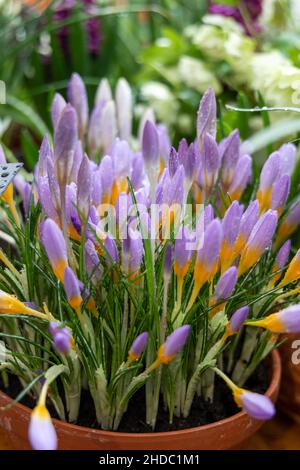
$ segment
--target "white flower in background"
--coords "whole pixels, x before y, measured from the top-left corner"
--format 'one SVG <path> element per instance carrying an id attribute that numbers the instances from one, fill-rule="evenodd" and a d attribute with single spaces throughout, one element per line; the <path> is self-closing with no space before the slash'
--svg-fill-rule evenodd
<path id="1" fill-rule="evenodd" d="M 150 81 L 142 85 L 141 90 L 141 94 L 143 99 L 148 102 L 153 109 L 158 120 L 162 121 L 169 125 L 174 123 L 177 119 L 177 115 L 179 108 L 179 104 L 176 99 L 174 95 L 171 91 L 168 86 L 159 82 L 154 81 Z"/>
<path id="2" fill-rule="evenodd" d="M 266 29 L 268 33 L 277 33 L 277 29 L 285 29 L 289 23 L 290 26 L 292 22 L 292 17 L 291 13 L 292 9 L 292 2 L 295 6 L 297 2 L 299 7 L 299 0 L 264 0 L 263 5 L 263 10 L 262 14 L 260 18 L 260 23 L 265 31 Z"/>
<path id="3" fill-rule="evenodd" d="M 267 53 L 260 53 L 254 54 L 251 63 L 252 73 L 249 77 L 249 85 L 255 90 L 259 90 L 264 97 L 266 104 L 273 106 L 292 106 L 299 105 L 300 91 L 300 69 L 296 67 L 286 58 L 279 52 L 275 50 Z"/>
<path id="4" fill-rule="evenodd" d="M 192 57 L 186 56 L 182 56 L 179 61 L 178 66 L 178 73 L 181 81 L 183 82 L 185 86 L 190 87 L 203 94 L 210 85 L 213 88 L 216 94 L 219 94 L 222 90 L 221 86 L 218 80 L 215 75 L 208 68 L 203 62 L 199 60 Z"/>

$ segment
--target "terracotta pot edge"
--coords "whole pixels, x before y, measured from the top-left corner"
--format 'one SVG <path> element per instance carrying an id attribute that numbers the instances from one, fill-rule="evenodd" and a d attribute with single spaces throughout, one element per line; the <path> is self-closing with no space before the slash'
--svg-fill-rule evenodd
<path id="1" fill-rule="evenodd" d="M 99 429 L 94 429 L 69 423 L 56 419 L 52 420 L 57 429 L 65 430 L 70 432 L 79 431 L 116 439 L 152 439 L 156 437 L 164 438 L 181 435 L 182 436 L 200 431 L 210 431 L 225 425 L 244 418 L 248 416 L 244 411 L 242 411 L 227 418 L 208 424 L 200 426 L 174 431 L 147 433 L 130 433 L 114 431 L 107 431 Z M 273 397 L 273 401 L 277 400 L 282 370 L 281 360 L 278 350 L 273 350 L 271 357 L 272 357 L 272 367 L 273 369 L 271 382 L 265 394 L 267 397 Z M 31 409 L 19 403 L 13 406 L 27 415 L 31 415 Z M 13 400 L 10 397 L 0 390 L 0 396 L 8 403 Z M 250 418 L 254 422 L 258 422 L 260 421 Z M 0 417 L 2 412 L 0 410 Z"/>

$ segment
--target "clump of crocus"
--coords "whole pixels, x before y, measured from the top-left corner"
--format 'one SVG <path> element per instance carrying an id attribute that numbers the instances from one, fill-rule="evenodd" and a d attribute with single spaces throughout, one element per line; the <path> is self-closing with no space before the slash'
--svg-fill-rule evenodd
<path id="1" fill-rule="evenodd" d="M 300 331 L 298 304 L 300 271 L 299 252 L 289 261 L 291 242 L 287 240 L 300 223 L 299 204 L 289 200 L 290 181 L 294 166 L 295 149 L 293 145 L 283 147 L 269 156 L 257 181 L 252 173 L 252 158 L 244 152 L 238 130 L 233 130 L 221 142 L 217 142 L 216 100 L 211 88 L 205 93 L 199 107 L 195 140 L 190 142 L 183 138 L 177 148 L 173 147 L 165 127 L 156 123 L 153 114 L 147 111 L 140 121 L 138 137 L 132 135 L 132 99 L 130 87 L 124 79 L 118 82 L 114 93 L 106 79 L 99 84 L 93 108 L 90 113 L 83 79 L 74 74 L 68 87 L 67 100 L 57 93 L 50 108 L 55 137 L 45 136 L 42 142 L 37 165 L 30 185 L 20 174 L 15 183 L 20 199 L 1 200 L 4 217 L 1 228 L 17 254 L 11 260 L 10 251 L 0 250 L 1 274 L 0 310 L 1 334 L 7 344 L 9 369 L 30 383 L 38 370 L 43 371 L 44 385 L 38 380 L 32 384 L 35 394 L 42 397 L 33 413 L 30 428 L 30 441 L 34 448 L 56 448 L 56 438 L 46 407 L 46 395 L 53 403 L 61 419 L 77 422 L 81 391 L 84 387 L 93 399 L 98 425 L 104 429 L 117 429 L 136 391 L 145 387 L 145 420 L 154 430 L 161 396 L 169 411 L 169 416 L 188 416 L 196 393 L 213 400 L 216 373 L 231 386 L 235 403 L 255 419 L 269 419 L 275 412 L 269 399 L 244 389 L 244 382 L 253 371 L 252 355 L 258 364 L 275 346 L 279 333 Z M 253 183 L 258 189 L 253 200 L 244 190 Z M 26 218 L 22 216 L 17 202 L 26 203 Z M 286 309 L 279 308 L 283 298 Z M 56 386 L 58 376 L 63 387 Z M 14 351 L 18 352 L 17 363 L 14 359 Z M 63 389 L 63 400 L 57 393 Z M 45 429 L 44 435 L 39 435 L 39 429 Z M 46 392 L 51 381 L 51 393 Z"/>

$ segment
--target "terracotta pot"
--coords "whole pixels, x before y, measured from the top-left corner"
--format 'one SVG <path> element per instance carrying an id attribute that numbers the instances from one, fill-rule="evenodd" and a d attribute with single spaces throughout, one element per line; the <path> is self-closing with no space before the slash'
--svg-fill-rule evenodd
<path id="1" fill-rule="evenodd" d="M 291 417 L 300 424 L 300 334 L 289 334 L 284 337 L 286 341 L 281 345 L 280 350 L 281 360 L 284 365 L 282 373 L 282 385 L 279 396 L 279 406 L 283 412 Z"/>
<path id="2" fill-rule="evenodd" d="M 224 450 L 241 448 L 245 441 L 261 427 L 263 422 L 252 419 L 245 412 L 240 412 L 231 417 L 211 424 L 179 431 L 137 434 L 95 430 L 66 423 L 53 419 L 58 435 L 59 449 L 64 450 L 134 450 L 138 449 L 147 450 Z M 19 450 L 29 449 L 27 432 L 31 409 L 19 404 L 4 412 L 0 412 L 0 426 L 5 429 L 15 448 Z M 275 403 L 278 394 L 281 375 L 281 366 L 279 353 L 275 350 L 272 354 L 272 381 L 266 393 Z M 11 402 L 11 398 L 0 392 L 0 406 L 4 406 Z"/>

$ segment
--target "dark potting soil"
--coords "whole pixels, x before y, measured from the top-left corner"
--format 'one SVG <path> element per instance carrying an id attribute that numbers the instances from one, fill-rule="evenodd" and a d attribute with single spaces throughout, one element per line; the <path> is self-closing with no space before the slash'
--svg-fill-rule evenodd
<path id="1" fill-rule="evenodd" d="M 195 398 L 188 418 L 180 418 L 174 417 L 172 425 L 169 422 L 169 414 L 164 408 L 161 400 L 158 412 L 158 417 L 155 431 L 158 432 L 170 431 L 189 428 L 208 424 L 232 416 L 240 411 L 233 399 L 231 391 L 219 377 L 216 377 L 215 382 L 214 398 L 213 402 L 207 401 L 200 397 Z M 129 405 L 128 410 L 122 420 L 118 430 L 119 432 L 140 433 L 153 432 L 151 428 L 145 423 L 145 395 L 143 389 L 135 394 Z M 90 393 L 84 390 L 82 393 L 80 409 L 77 425 L 94 428 L 99 428 L 96 421 L 94 406 Z M 268 388 L 270 381 L 270 369 L 265 361 L 256 370 L 245 385 L 245 388 L 258 393 L 264 393 Z M 0 377 L 0 389 L 6 392 L 11 398 L 16 398 L 22 389 L 17 376 L 9 375 L 9 387 L 6 389 Z M 20 402 L 26 406 L 33 408 L 36 403 L 30 396 L 26 395 Z M 56 411 L 50 403 L 49 410 L 53 418 L 58 418 Z"/>

